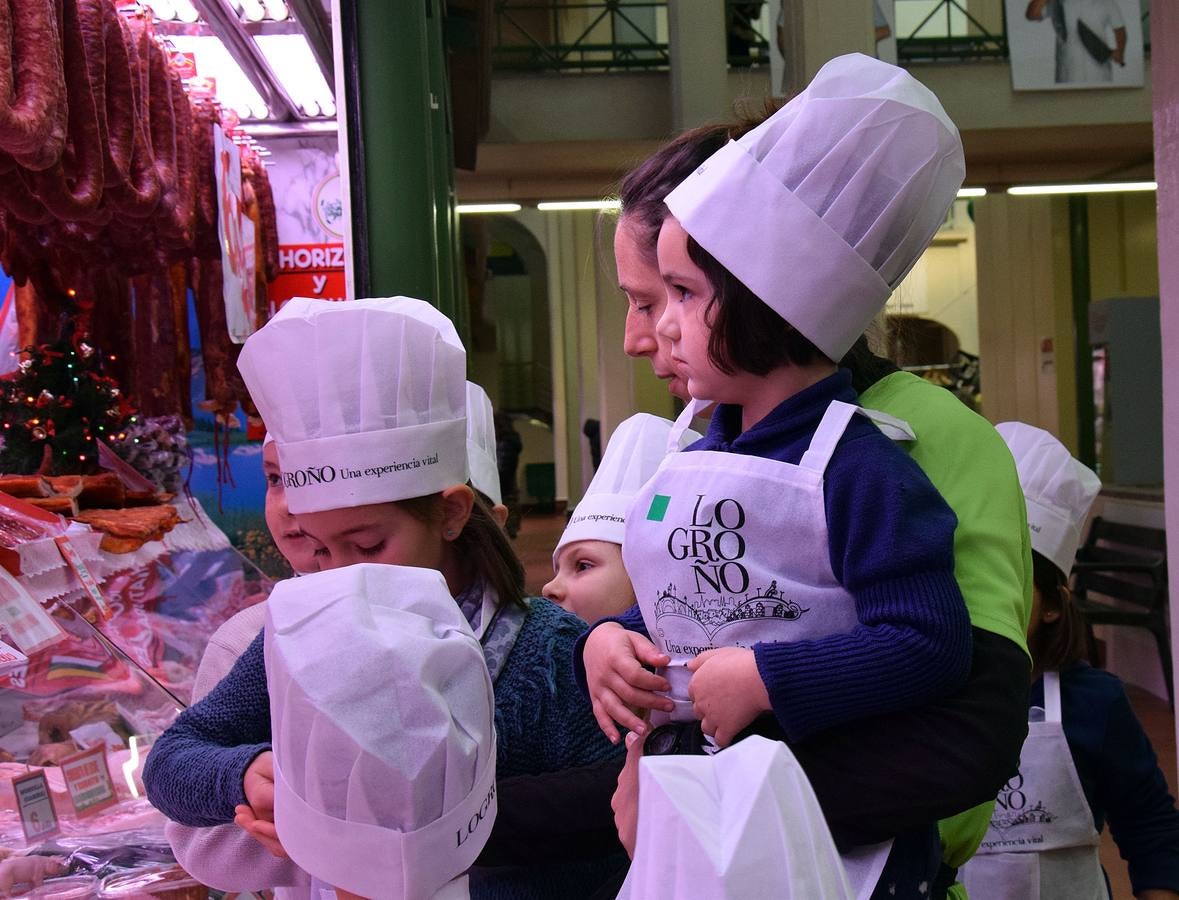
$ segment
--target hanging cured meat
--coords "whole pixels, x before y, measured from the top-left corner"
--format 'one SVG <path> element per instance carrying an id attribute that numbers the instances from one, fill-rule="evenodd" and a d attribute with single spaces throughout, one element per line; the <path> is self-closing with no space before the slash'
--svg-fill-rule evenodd
<path id="1" fill-rule="evenodd" d="M 222 288 L 213 131 L 221 116 L 214 101 L 190 98 L 149 20 L 120 12 L 113 0 L 0 0 L 0 265 L 20 286 L 21 323 L 31 342 L 50 341 L 71 290 L 94 304 L 94 332 L 103 334 L 106 346 L 126 348 L 114 362 L 125 386 L 146 411 L 187 412 L 188 353 L 187 308 L 190 290 L 196 306 L 207 381 L 206 405 L 227 416 L 247 396 L 233 364 L 240 348 L 229 340 Z M 245 151 L 242 168 L 248 216 L 256 223 L 258 295 L 264 305 L 266 283 L 277 275 L 277 235 L 273 196 L 266 171 L 257 155 Z"/>
<path id="2" fill-rule="evenodd" d="M 0 148 L 22 167 L 33 170 L 48 168 L 56 163 L 62 152 L 66 137 L 66 90 L 60 28 L 61 4 L 52 0 L 3 0 L 0 4 Z"/>

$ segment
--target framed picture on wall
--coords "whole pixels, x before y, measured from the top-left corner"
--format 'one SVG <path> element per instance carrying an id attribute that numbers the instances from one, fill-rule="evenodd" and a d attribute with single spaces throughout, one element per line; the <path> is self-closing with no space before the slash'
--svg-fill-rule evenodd
<path id="1" fill-rule="evenodd" d="M 1144 56 L 1140 0 L 1005 0 L 1013 89 L 1018 90 L 1069 90 L 1140 87 L 1144 84 Z"/>

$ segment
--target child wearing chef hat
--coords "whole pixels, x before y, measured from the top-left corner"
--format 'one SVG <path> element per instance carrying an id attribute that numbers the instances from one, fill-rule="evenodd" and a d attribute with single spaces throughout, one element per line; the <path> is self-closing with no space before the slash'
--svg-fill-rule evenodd
<path id="1" fill-rule="evenodd" d="M 903 423 L 858 407 L 848 374 L 836 366 L 931 241 L 962 182 L 964 161 L 958 132 L 934 96 L 902 69 L 854 53 L 828 62 L 804 92 L 744 136 L 719 150 L 665 199 L 670 213 L 659 235 L 658 258 L 669 299 L 657 328 L 671 344 L 673 358 L 694 399 L 719 402 L 706 437 L 683 453 L 671 454 L 635 499 L 627 517 L 623 554 L 644 621 L 636 633 L 610 622 L 591 631 L 582 654 L 590 693 L 602 730 L 617 740 L 616 722 L 635 731 L 647 726 L 629 707 L 652 709 L 652 721 L 697 719 L 722 747 L 760 716 L 771 711 L 788 740 L 799 741 L 841 723 L 931 703 L 962 686 L 970 664 L 970 623 L 953 570 L 954 515 L 916 464 L 891 441 L 911 434 Z"/>
<path id="2" fill-rule="evenodd" d="M 490 398 L 482 387 L 468 380 L 467 385 L 467 446 L 470 483 L 488 507 L 501 528 L 506 525 L 508 510 L 503 501 L 496 455 L 496 435 L 494 425 L 494 412 Z"/>
<path id="3" fill-rule="evenodd" d="M 695 432 L 682 430 L 669 420 L 649 414 L 637 414 L 621 423 L 611 437 L 593 479 L 573 513 L 553 553 L 554 576 L 542 589 L 542 595 L 589 622 L 620 614 L 634 605 L 634 594 L 622 560 L 622 546 L 627 510 L 635 494 L 657 469 L 669 449 L 680 449 L 700 438 Z"/>
<path id="4" fill-rule="evenodd" d="M 504 533 L 468 486 L 465 353 L 450 321 L 428 304 L 404 297 L 333 304 L 296 299 L 247 341 L 239 365 L 277 447 L 286 503 L 325 572 L 364 562 L 430 568 L 442 574 L 458 609 L 482 643 L 484 660 L 495 686 L 499 775 L 535 775 L 602 762 L 617 754 L 597 730 L 572 674 L 572 646 L 584 627 L 576 618 L 544 600 L 524 598 L 523 570 Z M 265 651 L 259 637 L 212 692 L 184 712 L 153 747 L 144 780 L 155 805 L 181 825 L 204 828 L 235 822 L 275 851 L 281 846 L 271 816 L 274 777 Z M 215 886 L 236 890 L 275 886 L 255 883 L 246 870 L 217 867 L 204 859 Z"/>
<path id="5" fill-rule="evenodd" d="M 361 897 L 423 900 L 467 897 L 465 875 L 489 837 L 496 814 L 494 698 L 482 651 L 438 571 L 363 563 L 279 583 L 268 602 L 265 644 L 274 749 L 274 809 L 278 836 L 293 861 L 319 881 Z"/>
<path id="6" fill-rule="evenodd" d="M 963 867 L 963 881 L 972 900 L 998 900 L 1011 897 L 1104 898 L 1109 894 L 1099 855 L 1100 831 L 1107 820 L 1123 858 L 1127 861 L 1135 897 L 1172 898 L 1179 896 L 1179 813 L 1149 741 L 1126 696 L 1122 683 L 1112 674 L 1092 668 L 1085 662 L 1086 636 L 1084 620 L 1072 601 L 1068 583 L 1089 511 L 1102 486 L 1100 480 L 1048 432 L 1018 421 L 996 426 L 1012 451 L 1025 495 L 1033 557 L 1035 590 L 1028 639 L 1037 678 L 1030 693 L 1029 733 L 1022 750 L 1019 771 L 1000 792 L 989 829 L 974 858 Z"/>

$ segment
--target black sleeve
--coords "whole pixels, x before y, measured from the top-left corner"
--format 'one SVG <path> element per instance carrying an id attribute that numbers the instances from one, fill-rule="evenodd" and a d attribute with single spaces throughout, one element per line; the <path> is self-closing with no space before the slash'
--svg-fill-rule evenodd
<path id="1" fill-rule="evenodd" d="M 626 757 L 617 757 L 601 763 L 539 775 L 518 775 L 497 780 L 498 813 L 491 835 L 475 865 L 487 867 L 529 865 L 541 859 L 551 863 L 596 859 L 622 850 L 616 831 L 610 802 Z"/>
<path id="2" fill-rule="evenodd" d="M 1018 770 L 1020 752 L 1026 736 L 1030 661 L 1018 644 L 993 633 L 973 628 L 971 669 L 966 685 L 951 697 L 917 708 L 856 720 L 824 731 L 790 746 L 808 775 L 839 849 L 879 842 L 952 816 L 994 798 L 1005 781 Z M 765 716 L 758 724 L 772 727 Z"/>

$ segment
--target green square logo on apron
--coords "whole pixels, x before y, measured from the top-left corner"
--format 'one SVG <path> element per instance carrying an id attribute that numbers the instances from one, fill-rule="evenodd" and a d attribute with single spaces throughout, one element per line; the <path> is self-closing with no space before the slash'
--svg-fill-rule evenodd
<path id="1" fill-rule="evenodd" d="M 662 522 L 666 515 L 671 497 L 666 495 L 657 494 L 653 496 L 646 518 L 647 520 L 657 522 Z"/>

